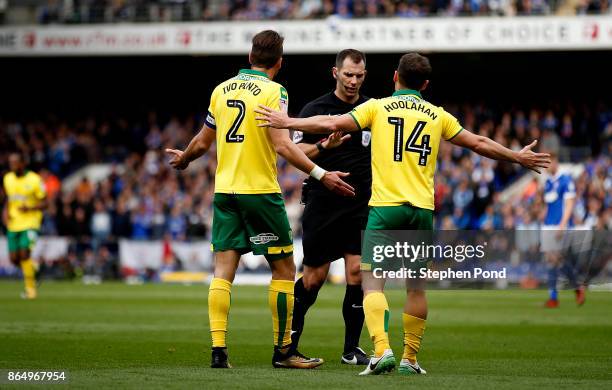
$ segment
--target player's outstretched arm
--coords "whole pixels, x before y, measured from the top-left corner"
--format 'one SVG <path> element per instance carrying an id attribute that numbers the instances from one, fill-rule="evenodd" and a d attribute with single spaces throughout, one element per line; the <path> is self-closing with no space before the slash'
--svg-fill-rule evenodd
<path id="1" fill-rule="evenodd" d="M 537 143 L 537 140 L 526 146 L 521 150 L 517 152 L 507 148 L 500 144 L 489 138 L 474 134 L 464 129 L 449 141 L 456 145 L 465 147 L 481 155 L 492 159 L 512 162 L 517 163 L 529 169 L 541 174 L 540 168 L 548 168 L 551 162 L 550 154 L 546 153 L 536 153 L 531 150 Z"/>
<path id="2" fill-rule="evenodd" d="M 215 130 L 212 129 L 205 125 L 204 125 L 200 131 L 190 142 L 187 148 L 183 151 L 175 149 L 166 149 L 165 152 L 171 156 L 170 164 L 174 169 L 183 170 L 194 160 L 201 156 L 208 151 L 212 143 L 215 139 Z"/>
<path id="3" fill-rule="evenodd" d="M 351 138 L 351 135 L 349 134 L 344 135 L 343 132 L 334 132 L 327 138 L 320 142 L 321 148 L 324 150 L 328 150 L 336 148 L 340 146 Z M 319 148 L 317 144 L 299 143 L 298 146 L 306 155 L 309 159 L 316 158 L 320 153 Z"/>
<path id="4" fill-rule="evenodd" d="M 278 111 L 263 105 L 259 105 L 259 109 L 254 111 L 261 116 L 256 117 L 256 119 L 263 122 L 259 123 L 257 127 L 271 127 L 279 129 L 298 129 L 307 133 L 324 133 L 330 131 L 355 131 L 359 130 L 358 126 L 351 116 L 347 114 L 336 116 L 324 115 L 320 115 L 304 118 L 292 118 L 282 111 Z"/>
<path id="5" fill-rule="evenodd" d="M 347 196 L 355 196 L 354 188 L 342 180 L 341 177 L 347 177 L 349 173 L 335 171 L 333 172 L 328 172 L 319 167 L 310 160 L 299 147 L 290 140 L 288 129 L 277 129 L 269 126 L 268 130 L 270 137 L 277 153 L 286 159 L 290 163 L 297 168 L 318 180 L 330 190 L 340 195 Z"/>

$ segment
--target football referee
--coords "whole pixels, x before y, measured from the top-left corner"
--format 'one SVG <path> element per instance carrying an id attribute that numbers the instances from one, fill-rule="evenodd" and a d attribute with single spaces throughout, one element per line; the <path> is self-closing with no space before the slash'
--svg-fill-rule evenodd
<path id="1" fill-rule="evenodd" d="M 299 131 L 294 131 L 294 140 L 310 159 L 326 170 L 351 172 L 345 180 L 355 188 L 356 196 L 351 198 L 334 195 L 316 181 L 308 179 L 303 184 L 302 200 L 305 204 L 303 219 L 303 234 L 304 264 L 303 275 L 295 284 L 295 300 L 292 331 L 292 343 L 296 351 L 304 327 L 305 315 L 316 299 L 320 288 L 326 280 L 331 262 L 340 258 L 345 259 L 346 289 L 342 311 L 345 324 L 344 352 L 341 361 L 346 364 L 361 365 L 368 363 L 368 357 L 358 345 L 364 319 L 360 269 L 361 251 L 361 232 L 366 226 L 368 214 L 368 202 L 371 195 L 371 168 L 370 145 L 371 134 L 368 128 L 347 136 L 341 133 L 317 134 L 305 134 Z M 308 117 L 316 115 L 342 115 L 369 99 L 359 93 L 366 74 L 366 59 L 362 52 L 352 49 L 347 49 L 338 53 L 332 73 L 336 81 L 336 89 L 308 103 L 301 111 L 300 117 Z"/>

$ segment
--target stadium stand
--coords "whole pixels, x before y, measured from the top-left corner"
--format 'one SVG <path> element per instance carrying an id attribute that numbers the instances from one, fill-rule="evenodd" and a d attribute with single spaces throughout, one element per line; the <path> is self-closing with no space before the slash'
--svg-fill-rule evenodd
<path id="1" fill-rule="evenodd" d="M 59 23 L 105 23 L 138 22 L 199 21 L 294 19 L 306 19 L 333 17 L 345 18 L 402 17 L 408 18 L 434 16 L 484 16 L 604 14 L 610 12 L 609 0 L 386 0 L 238 0 L 227 1 L 215 0 L 42 0 L 10 1 L 4 3 L 11 6 L 0 10 L 0 14 L 6 23 L 26 23 L 37 22 L 42 24 Z"/>

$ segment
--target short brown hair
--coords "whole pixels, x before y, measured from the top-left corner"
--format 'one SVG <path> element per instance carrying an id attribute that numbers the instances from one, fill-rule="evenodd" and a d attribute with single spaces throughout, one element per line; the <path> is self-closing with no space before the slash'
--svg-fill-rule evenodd
<path id="1" fill-rule="evenodd" d="M 363 60 L 364 66 L 366 61 L 365 55 L 363 52 L 353 49 L 344 49 L 337 54 L 335 63 L 337 68 L 341 68 L 345 59 L 348 57 L 356 64 L 360 64 Z"/>
<path id="2" fill-rule="evenodd" d="M 260 66 L 268 69 L 274 66 L 282 56 L 283 52 L 283 46 L 284 38 L 274 30 L 264 30 L 255 35 L 252 40 L 252 47 L 250 57 L 253 66 Z"/>
<path id="3" fill-rule="evenodd" d="M 407 53 L 401 57 L 397 70 L 400 83 L 407 88 L 416 89 L 420 89 L 423 85 L 425 81 L 430 79 L 432 71 L 432 68 L 428 58 L 417 53 Z"/>

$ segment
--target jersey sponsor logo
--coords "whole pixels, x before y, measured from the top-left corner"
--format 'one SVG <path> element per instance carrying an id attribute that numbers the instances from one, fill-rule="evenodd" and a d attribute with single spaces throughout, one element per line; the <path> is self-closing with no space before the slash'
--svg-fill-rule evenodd
<path id="1" fill-rule="evenodd" d="M 367 147 L 368 147 L 371 141 L 371 132 L 369 131 L 363 131 L 362 134 L 362 138 L 361 143 L 362 141 L 362 146 Z"/>
<path id="2" fill-rule="evenodd" d="M 261 76 L 257 75 L 253 75 L 241 73 L 234 77 L 234 79 L 235 79 L 243 81 L 256 80 L 260 82 L 265 82 L 267 83 L 271 81 L 271 80 L 266 77 Z"/>
<path id="3" fill-rule="evenodd" d="M 249 238 L 250 242 L 251 242 L 256 245 L 261 245 L 266 244 L 270 242 L 276 241 L 280 238 L 279 237 L 272 233 L 261 233 L 256 236 L 253 236 Z"/>
<path id="4" fill-rule="evenodd" d="M 296 129 L 293 134 L 293 141 L 294 143 L 298 143 L 302 141 L 304 136 L 303 132 L 301 131 L 297 131 Z"/>
<path id="5" fill-rule="evenodd" d="M 545 192 L 544 199 L 546 203 L 553 203 L 558 199 L 558 195 L 557 191 L 551 191 L 546 193 Z"/>
<path id="6" fill-rule="evenodd" d="M 397 96 L 401 99 L 407 100 L 410 101 L 417 103 L 424 101 L 422 99 L 417 97 L 413 95 L 403 95 L 401 96 Z"/>

